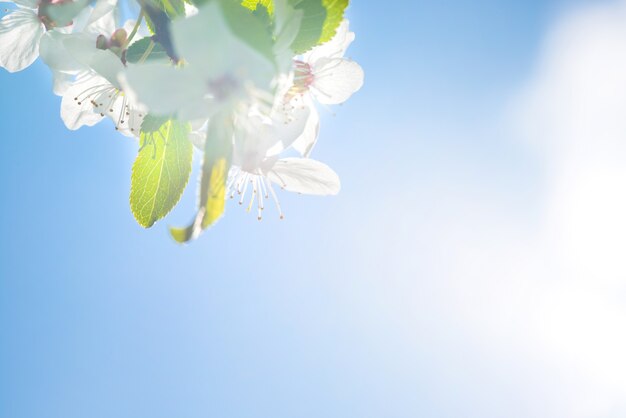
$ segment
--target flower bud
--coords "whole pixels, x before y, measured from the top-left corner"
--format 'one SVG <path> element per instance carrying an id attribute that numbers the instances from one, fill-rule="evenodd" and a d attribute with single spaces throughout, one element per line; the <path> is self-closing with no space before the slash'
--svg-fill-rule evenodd
<path id="1" fill-rule="evenodd" d="M 125 30 L 123 29 L 118 29 L 112 34 L 110 42 L 110 47 L 114 47 L 123 48 L 126 44 L 128 36 Z"/>
<path id="2" fill-rule="evenodd" d="M 97 37 L 96 44 L 96 48 L 101 50 L 105 50 L 108 49 L 109 44 L 107 39 L 104 35 L 100 35 Z"/>

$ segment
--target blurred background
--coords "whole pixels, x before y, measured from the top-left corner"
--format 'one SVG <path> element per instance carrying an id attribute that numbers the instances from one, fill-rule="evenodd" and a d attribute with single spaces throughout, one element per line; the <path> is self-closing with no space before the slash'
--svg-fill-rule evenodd
<path id="1" fill-rule="evenodd" d="M 434 2 L 401 0 L 392 2 L 354 1 L 347 14 L 357 38 L 347 53 L 366 69 L 366 86 L 345 105 L 324 112 L 320 141 L 312 156 L 331 165 L 342 178 L 342 193 L 329 199 L 281 193 L 286 220 L 268 216 L 262 222 L 232 203 L 222 221 L 191 246 L 176 246 L 167 233 L 167 225 L 186 225 L 193 213 L 196 187 L 189 187 L 179 208 L 147 232 L 136 225 L 129 208 L 130 170 L 139 145 L 115 133 L 110 123 L 71 132 L 64 128 L 48 71 L 40 62 L 13 76 L 0 69 L 0 195 L 0 418 L 225 417 L 317 418 L 321 417 L 616 418 L 626 414 L 626 1 L 491 0 Z"/>

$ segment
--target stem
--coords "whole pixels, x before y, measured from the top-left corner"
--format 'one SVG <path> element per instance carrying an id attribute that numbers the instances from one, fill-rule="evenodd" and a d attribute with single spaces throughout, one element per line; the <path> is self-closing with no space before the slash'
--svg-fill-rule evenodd
<path id="1" fill-rule="evenodd" d="M 143 20 L 144 16 L 144 11 L 143 7 L 142 7 L 139 15 L 135 25 L 134 26 L 130 34 L 127 39 L 125 47 L 128 47 L 136 34 Z"/>

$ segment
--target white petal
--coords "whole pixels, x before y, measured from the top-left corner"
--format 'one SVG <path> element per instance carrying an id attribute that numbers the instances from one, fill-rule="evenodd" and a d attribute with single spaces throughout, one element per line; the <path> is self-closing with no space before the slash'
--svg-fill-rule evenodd
<path id="1" fill-rule="evenodd" d="M 234 35 L 225 19 L 219 2 L 214 1 L 200 7 L 198 14 L 189 18 L 173 20 L 171 27 L 173 42 L 176 51 L 192 66 L 196 67 L 195 71 L 204 75 L 207 80 L 221 79 L 225 77 L 235 77 L 239 80 L 251 80 L 258 88 L 264 88 L 269 84 L 273 76 L 273 65 L 257 51 Z M 198 39 L 211 39 L 213 42 L 199 42 Z"/>
<path id="2" fill-rule="evenodd" d="M 118 81 L 118 75 L 124 70 L 124 66 L 119 58 L 112 52 L 108 50 L 101 50 L 96 48 L 95 41 L 91 36 L 80 34 L 82 35 L 69 35 L 63 39 L 63 44 L 67 50 L 76 61 L 91 69 L 106 79 L 117 88 L 121 88 Z"/>
<path id="3" fill-rule="evenodd" d="M 14 3 L 18 5 L 33 9 L 35 9 L 38 7 L 39 1 L 40 0 L 13 0 Z"/>
<path id="4" fill-rule="evenodd" d="M 44 28 L 34 11 L 20 8 L 3 17 L 0 21 L 0 66 L 11 72 L 15 72 L 20 71 L 29 66 L 36 60 L 39 54 L 39 40 L 44 32 Z"/>
<path id="5" fill-rule="evenodd" d="M 349 31 L 349 21 L 344 19 L 338 28 L 334 37 L 329 41 L 312 49 L 311 51 L 303 56 L 303 61 L 312 64 L 321 59 L 342 58 L 345 54 L 346 50 L 355 38 L 355 34 Z"/>
<path id="6" fill-rule="evenodd" d="M 198 150 L 203 151 L 204 151 L 206 140 L 206 132 L 195 131 L 191 131 L 189 134 L 188 138 L 191 142 Z"/>
<path id="7" fill-rule="evenodd" d="M 41 38 L 39 50 L 40 56 L 46 65 L 53 71 L 72 72 L 76 72 L 85 69 L 85 65 L 78 62 L 66 48 L 63 41 L 68 37 L 73 36 L 56 31 L 47 31 Z"/>
<path id="8" fill-rule="evenodd" d="M 310 115 L 311 109 L 306 107 L 296 107 L 290 112 L 283 111 L 273 115 L 271 125 L 268 126 L 266 130 L 259 132 L 257 136 L 268 138 L 269 142 L 275 144 L 265 152 L 265 156 L 272 156 L 277 155 L 289 147 L 303 134 Z"/>
<path id="9" fill-rule="evenodd" d="M 63 96 L 71 86 L 74 75 L 53 70 L 52 69 L 53 85 L 53 93 L 58 96 Z"/>
<path id="10" fill-rule="evenodd" d="M 118 11 L 117 10 L 117 0 L 98 0 L 89 17 L 85 27 L 85 31 L 91 33 L 109 36 L 115 31 L 117 24 L 116 25 Z"/>
<path id="11" fill-rule="evenodd" d="M 192 5 L 187 2 L 184 3 L 185 11 L 185 16 L 188 17 L 194 16 L 198 13 L 198 9 L 196 6 Z"/>
<path id="12" fill-rule="evenodd" d="M 92 6 L 87 6 L 81 10 L 79 14 L 72 19 L 72 23 L 70 26 L 61 28 L 56 28 L 54 32 L 59 31 L 65 33 L 73 33 L 84 32 L 89 19 L 92 14 L 93 10 Z"/>
<path id="13" fill-rule="evenodd" d="M 191 131 L 189 134 L 189 139 L 195 147 L 202 151 L 204 150 L 209 119 L 199 119 L 190 121 L 191 127 Z"/>
<path id="14" fill-rule="evenodd" d="M 277 155 L 287 148 L 302 134 L 310 112 L 308 108 L 299 107 L 290 112 L 282 111 L 269 118 L 254 114 L 249 114 L 237 120 L 237 128 L 235 134 L 235 145 L 234 162 L 248 171 L 253 171 L 262 166 L 266 159 Z"/>
<path id="15" fill-rule="evenodd" d="M 317 141 L 319 134 L 320 120 L 319 113 L 309 99 L 307 106 L 310 108 L 310 114 L 304 129 L 304 131 L 292 145 L 293 148 L 300 153 L 303 157 L 307 158 L 310 156 L 311 152 Z"/>
<path id="16" fill-rule="evenodd" d="M 336 173 L 328 166 L 318 161 L 304 158 L 286 158 L 278 160 L 267 174 L 269 179 L 286 190 L 303 194 L 318 195 L 336 195 L 340 190 L 340 180 Z"/>
<path id="17" fill-rule="evenodd" d="M 145 105 L 152 113 L 164 115 L 174 114 L 185 108 L 202 105 L 205 87 L 201 78 L 197 79 L 193 73 L 184 68 L 178 69 L 171 66 L 157 63 L 146 63 L 141 65 L 129 66 L 120 79 L 124 88 L 136 101 Z"/>
<path id="18" fill-rule="evenodd" d="M 50 2 L 46 8 L 46 16 L 53 21 L 55 25 L 58 29 L 54 30 L 60 30 L 71 29 L 74 19 L 80 15 L 89 4 L 89 0 L 74 0 L 72 1 L 64 1 L 58 2 L 54 1 Z"/>
<path id="19" fill-rule="evenodd" d="M 121 89 L 118 79 L 120 73 L 124 70 L 124 66 L 119 58 L 112 52 L 108 50 L 100 50 L 96 49 L 93 55 L 89 66 L 100 75 L 106 79 L 112 84 L 119 89 Z"/>
<path id="20" fill-rule="evenodd" d="M 92 126 L 101 121 L 103 117 L 95 111 L 89 99 L 84 100 L 86 91 L 95 91 L 95 87 L 108 82 L 100 77 L 91 76 L 80 81 L 72 85 L 65 93 L 62 99 L 61 106 L 61 117 L 67 128 L 71 130 L 76 130 L 83 126 Z"/>
<path id="21" fill-rule="evenodd" d="M 354 93 L 362 87 L 364 79 L 364 73 L 362 69 L 356 62 L 346 59 L 322 59 L 318 61 L 313 69 L 314 79 L 312 91 L 319 102 L 325 104 L 339 104 L 345 102 Z"/>

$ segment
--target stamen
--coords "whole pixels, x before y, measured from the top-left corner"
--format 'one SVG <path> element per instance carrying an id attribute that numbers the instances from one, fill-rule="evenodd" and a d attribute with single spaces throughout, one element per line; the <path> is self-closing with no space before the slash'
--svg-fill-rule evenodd
<path id="1" fill-rule="evenodd" d="M 120 130 L 123 125 L 129 125 L 130 132 L 135 132 L 134 123 L 136 116 L 134 113 L 130 101 L 123 91 L 118 89 L 109 83 L 104 83 L 88 87 L 74 98 L 74 99 L 80 107 L 88 100 L 94 109 L 101 117 L 105 117 L 105 113 L 109 113 L 115 124 L 115 129 Z M 79 76 L 77 82 L 82 82 L 82 80 L 86 80 L 89 76 Z M 102 100 L 106 96 L 107 97 L 101 103 L 95 100 Z M 140 113 L 138 117 L 144 117 Z M 121 103 L 117 102 L 121 98 Z"/>
<path id="2" fill-rule="evenodd" d="M 273 188 L 271 181 L 265 177 L 263 173 L 259 170 L 253 173 L 247 172 L 238 167 L 234 167 L 229 174 L 229 179 L 227 183 L 227 195 L 230 199 L 234 198 L 235 193 L 241 196 L 238 201 L 238 205 L 243 205 L 249 186 L 252 190 L 249 202 L 246 208 L 247 213 L 251 211 L 256 199 L 257 219 L 262 220 L 265 207 L 265 199 L 269 199 L 270 195 L 278 211 L 280 219 L 284 219 L 284 214 L 279 202 L 278 197 Z"/>
<path id="3" fill-rule="evenodd" d="M 243 203 L 248 186 L 249 182 L 247 180 L 248 174 L 246 174 L 246 181 L 244 181 L 243 193 L 242 191 L 241 196 L 241 197 L 239 201 L 239 205 L 242 205 Z"/>
<path id="4" fill-rule="evenodd" d="M 257 194 L 256 185 L 256 180 L 255 178 L 251 178 L 250 180 L 250 184 L 251 184 L 253 189 L 251 194 L 251 198 L 248 206 L 246 210 L 249 213 L 251 209 L 254 202 L 255 198 Z"/>
<path id="5" fill-rule="evenodd" d="M 265 199 L 268 199 L 268 194 L 265 183 L 265 180 L 261 173 L 259 173 L 258 175 L 260 186 L 261 184 L 260 193 L 261 191 L 260 196 L 261 196 Z M 262 210 L 264 209 L 264 202 L 262 201 L 261 211 Z"/>
<path id="6" fill-rule="evenodd" d="M 281 207 L 275 192 L 274 191 L 272 183 L 269 180 L 268 182 L 268 187 L 274 201 L 279 212 L 279 215 L 281 220 L 284 219 L 284 215 L 282 211 Z"/>
<path id="7" fill-rule="evenodd" d="M 263 195 L 261 192 L 261 186 L 260 186 L 263 180 L 262 179 L 257 177 L 256 182 L 257 180 L 257 185 L 259 189 L 259 193 L 257 193 L 257 217 L 259 221 L 262 220 L 263 202 Z"/>
<path id="8" fill-rule="evenodd" d="M 84 101 L 88 100 L 92 103 L 94 102 L 93 98 L 107 91 L 108 90 L 114 88 L 108 84 L 101 84 L 99 85 L 91 86 L 77 95 L 74 99 L 78 105 L 82 105 Z"/>

